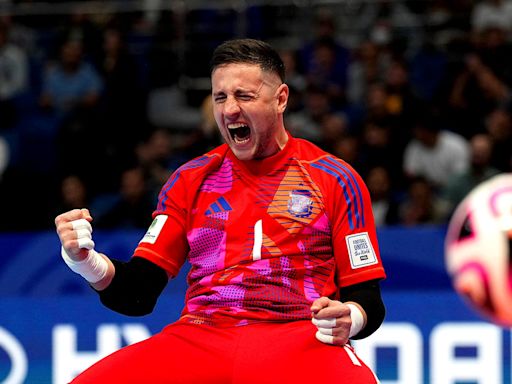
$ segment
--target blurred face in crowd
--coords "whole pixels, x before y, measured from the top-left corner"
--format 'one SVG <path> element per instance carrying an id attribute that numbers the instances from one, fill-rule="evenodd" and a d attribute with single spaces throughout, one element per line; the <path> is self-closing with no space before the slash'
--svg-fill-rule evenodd
<path id="1" fill-rule="evenodd" d="M 408 84 L 408 72 L 406 68 L 403 63 L 397 61 L 393 61 L 388 69 L 386 76 L 386 82 L 389 87 L 394 90 L 399 90 Z"/>
<path id="2" fill-rule="evenodd" d="M 480 167 L 484 167 L 489 165 L 491 159 L 492 151 L 492 142 L 491 138 L 487 135 L 483 134 L 477 134 L 472 138 L 470 142 L 471 148 L 471 162 L 473 166 Z"/>
<path id="3" fill-rule="evenodd" d="M 61 186 L 62 196 L 65 203 L 76 208 L 81 208 L 86 205 L 87 201 L 87 193 L 86 188 L 84 184 L 81 179 L 76 176 L 69 176 L 63 180 Z"/>
<path id="4" fill-rule="evenodd" d="M 383 167 L 379 167 L 372 168 L 369 172 L 367 178 L 367 185 L 373 200 L 378 200 L 386 198 L 391 188 L 389 172 Z"/>
<path id="5" fill-rule="evenodd" d="M 373 83 L 369 85 L 367 93 L 367 98 L 366 103 L 369 110 L 374 114 L 387 114 L 387 105 L 388 94 L 386 90 L 384 85 L 380 83 Z"/>
<path id="6" fill-rule="evenodd" d="M 329 98 L 326 93 L 318 90 L 308 90 L 305 95 L 305 107 L 307 111 L 311 116 L 315 120 L 319 120 L 323 118 L 330 110 L 330 105 Z"/>
<path id="7" fill-rule="evenodd" d="M 61 49 L 61 59 L 64 66 L 67 69 L 73 70 L 79 67 L 82 59 L 82 46 L 81 42 L 74 40 L 66 42 Z"/>
<path id="8" fill-rule="evenodd" d="M 497 108 L 489 114 L 486 120 L 486 127 L 487 131 L 491 136 L 495 140 L 499 141 L 504 140 L 512 134 L 512 119 L 509 113 L 503 110 L 504 109 Z"/>
<path id="9" fill-rule="evenodd" d="M 122 44 L 122 40 L 120 32 L 114 29 L 109 29 L 104 32 L 104 42 L 103 47 L 105 52 L 108 53 L 114 54 L 118 52 L 121 48 Z"/>
<path id="10" fill-rule="evenodd" d="M 288 139 L 283 122 L 283 114 L 286 108 L 289 93 L 287 85 L 282 83 L 278 75 L 268 71 L 263 71 L 259 65 L 242 63 L 232 63 L 218 66 L 212 73 L 212 91 L 214 116 L 223 138 L 237 157 L 241 160 L 256 160 L 272 156 L 284 147 Z"/>
<path id="11" fill-rule="evenodd" d="M 146 186 L 143 172 L 140 168 L 136 168 L 125 171 L 122 175 L 121 186 L 121 193 L 127 201 L 131 201 L 132 202 L 137 201 L 144 195 Z"/>

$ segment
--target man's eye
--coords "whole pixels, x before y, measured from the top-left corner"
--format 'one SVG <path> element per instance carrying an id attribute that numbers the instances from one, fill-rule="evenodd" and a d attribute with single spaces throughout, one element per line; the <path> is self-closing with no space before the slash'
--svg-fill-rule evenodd
<path id="1" fill-rule="evenodd" d="M 226 99 L 226 97 L 224 96 L 218 96 L 214 98 L 214 100 L 216 103 L 220 103 L 225 101 Z"/>
<path id="2" fill-rule="evenodd" d="M 252 99 L 252 96 L 250 95 L 240 95 L 237 97 L 241 100 L 247 101 Z"/>

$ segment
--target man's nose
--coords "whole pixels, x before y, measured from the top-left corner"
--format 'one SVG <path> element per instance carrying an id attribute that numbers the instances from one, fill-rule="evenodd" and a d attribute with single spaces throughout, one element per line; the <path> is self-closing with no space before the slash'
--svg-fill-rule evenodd
<path id="1" fill-rule="evenodd" d="M 227 98 L 227 99 L 224 105 L 224 113 L 227 115 L 235 115 L 239 113 L 240 109 L 238 101 L 234 98 Z"/>

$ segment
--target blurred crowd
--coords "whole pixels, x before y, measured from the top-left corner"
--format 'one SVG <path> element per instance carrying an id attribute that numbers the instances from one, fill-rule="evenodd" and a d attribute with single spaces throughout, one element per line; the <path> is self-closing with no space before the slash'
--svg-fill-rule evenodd
<path id="1" fill-rule="evenodd" d="M 512 1 L 504 0 L 350 1 L 350 18 L 336 6 L 311 7 L 310 28 L 291 22 L 302 10 L 289 6 L 258 5 L 245 10 L 243 31 L 239 11 L 232 9 L 197 8 L 180 14 L 170 9 L 156 12 L 95 12 L 80 6 L 66 15 L 42 16 L 0 12 L 0 231 L 22 231 L 52 228 L 55 215 L 72 208 L 90 207 L 97 228 L 143 228 L 148 227 L 161 185 L 181 164 L 215 147 L 221 142 L 211 111 L 208 60 L 216 44 L 233 37 L 264 38 L 279 49 L 286 66 L 291 93 L 285 123 L 292 135 L 305 138 L 349 162 L 363 176 L 371 193 L 377 226 L 445 224 L 458 203 L 476 184 L 500 172 L 512 172 Z"/>

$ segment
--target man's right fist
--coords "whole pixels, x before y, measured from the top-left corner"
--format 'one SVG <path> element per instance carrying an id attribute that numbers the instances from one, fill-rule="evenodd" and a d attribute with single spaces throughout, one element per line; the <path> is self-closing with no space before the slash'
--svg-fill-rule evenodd
<path id="1" fill-rule="evenodd" d="M 86 258 L 90 250 L 94 248 L 94 243 L 92 239 L 92 227 L 90 223 L 92 219 L 88 209 L 84 208 L 82 209 L 76 209 L 63 213 L 55 218 L 55 223 L 57 232 L 63 248 L 69 257 L 75 261 L 80 261 Z"/>

